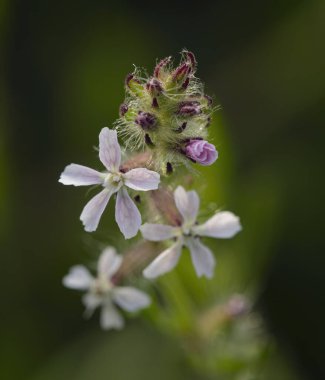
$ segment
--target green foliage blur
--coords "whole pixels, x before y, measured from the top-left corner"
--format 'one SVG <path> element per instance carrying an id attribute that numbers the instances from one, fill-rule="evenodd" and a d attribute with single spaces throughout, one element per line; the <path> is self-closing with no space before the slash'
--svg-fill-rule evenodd
<path id="1" fill-rule="evenodd" d="M 250 1 L 219 0 L 209 4 L 183 3 L 173 5 L 152 3 L 147 7 L 125 0 L 113 3 L 107 0 L 80 1 L 0 0 L 0 238 L 2 302 L 0 332 L 0 378 L 5 379 L 55 380 L 60 379 L 96 380 L 107 379 L 186 379 L 283 380 L 324 379 L 325 301 L 323 230 L 325 87 L 325 3 L 321 0 Z M 151 287 L 152 295 L 160 285 L 170 308 L 162 307 L 159 302 L 144 314 L 144 318 L 130 318 L 123 332 L 100 332 L 97 314 L 89 321 L 83 320 L 79 293 L 62 288 L 61 279 L 71 265 L 79 263 L 90 264 L 96 260 L 103 244 L 116 245 L 122 252 L 128 244 L 120 240 L 111 203 L 96 234 L 85 234 L 78 217 L 89 195 L 82 189 L 65 188 L 57 182 L 64 165 L 74 162 L 98 168 L 96 147 L 100 128 L 111 125 L 118 116 L 118 108 L 124 97 L 124 78 L 136 65 L 152 71 L 157 58 L 173 55 L 176 61 L 183 47 L 194 52 L 199 62 L 198 75 L 205 83 L 207 92 L 223 107 L 216 113 L 211 129 L 211 139 L 221 155 L 214 166 L 200 169 L 201 175 L 198 180 L 203 206 L 231 210 L 241 217 L 243 231 L 232 241 L 206 241 L 215 253 L 218 262 L 215 277 L 211 282 L 196 278 L 185 254 L 176 272 L 168 274 Z M 250 333 L 250 321 L 216 336 L 197 353 L 188 340 L 187 327 L 197 316 L 197 310 L 220 303 L 238 292 L 251 298 L 262 333 Z M 257 360 L 237 378 L 242 358 L 248 361 L 255 352 L 259 353 Z"/>

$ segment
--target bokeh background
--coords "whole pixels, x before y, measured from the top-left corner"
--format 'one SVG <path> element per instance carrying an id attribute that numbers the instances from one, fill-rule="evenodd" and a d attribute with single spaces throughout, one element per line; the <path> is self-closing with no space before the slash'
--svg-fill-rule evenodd
<path id="1" fill-rule="evenodd" d="M 231 279 L 231 288 L 238 293 L 252 287 L 256 296 L 256 308 L 263 316 L 265 326 L 276 348 L 272 359 L 266 362 L 258 379 L 325 379 L 325 368 L 324 197 L 325 49 L 325 2 L 321 0 L 245 1 L 233 0 L 204 3 L 150 3 L 145 6 L 131 1 L 0 0 L 0 193 L 1 285 L 0 364 L 1 379 L 14 379 L 204 379 L 203 375 L 190 366 L 176 337 L 165 332 L 147 319 L 131 319 L 123 333 L 101 333 L 96 317 L 87 323 L 83 320 L 79 295 L 62 288 L 61 279 L 71 264 L 90 262 L 97 257 L 100 243 L 120 244 L 116 227 L 107 211 L 98 233 L 91 235 L 84 233 L 77 218 L 87 198 L 83 189 L 65 188 L 56 181 L 65 164 L 76 162 L 98 168 L 95 147 L 101 127 L 112 125 L 124 96 L 123 83 L 125 75 L 133 69 L 133 64 L 152 70 L 157 58 L 178 54 L 185 47 L 195 52 L 199 63 L 198 76 L 206 83 L 206 90 L 222 108 L 217 114 L 211 127 L 211 135 L 220 152 L 220 158 L 214 167 L 201 171 L 206 189 L 203 202 L 216 201 L 219 206 L 232 210 L 241 216 L 245 230 L 233 241 L 214 246 L 218 261 L 217 277 Z M 231 252 L 222 254 L 227 245 Z"/>

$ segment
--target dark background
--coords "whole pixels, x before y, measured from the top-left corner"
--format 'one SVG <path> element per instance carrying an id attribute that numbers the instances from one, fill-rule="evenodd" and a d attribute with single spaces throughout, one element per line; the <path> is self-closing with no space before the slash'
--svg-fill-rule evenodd
<path id="1" fill-rule="evenodd" d="M 1 281 L 2 297 L 0 334 L 1 370 L 4 379 L 36 378 L 41 379 L 71 378 L 87 379 L 87 370 L 94 379 L 100 379 L 100 358 L 113 357 L 106 371 L 120 378 L 129 378 L 126 372 L 118 372 L 118 366 L 129 367 L 132 378 L 191 378 L 173 341 L 139 321 L 132 322 L 121 338 L 113 332 L 106 340 L 98 329 L 96 320 L 86 323 L 81 319 L 80 299 L 61 287 L 60 280 L 70 265 L 80 262 L 80 256 L 92 259 L 93 238 L 83 233 L 76 216 L 85 200 L 84 192 L 65 189 L 56 182 L 66 163 L 74 162 L 96 166 L 96 156 L 91 148 L 96 145 L 100 128 L 114 121 L 124 95 L 123 80 L 134 64 L 152 69 L 157 58 L 177 54 L 185 47 L 195 52 L 199 63 L 198 75 L 205 83 L 208 94 L 213 94 L 222 107 L 218 117 L 225 137 L 219 149 L 227 151 L 231 174 L 225 174 L 227 200 L 243 218 L 251 212 L 257 217 L 247 220 L 246 236 L 242 241 L 250 240 L 253 248 L 244 261 L 260 284 L 258 307 L 264 315 L 268 328 L 276 338 L 280 353 L 301 379 L 325 379 L 325 340 L 324 223 L 324 186 L 325 58 L 325 3 L 321 0 L 250 1 L 221 1 L 172 4 L 152 2 L 145 6 L 132 1 L 35 1 L 2 0 L 0 8 L 0 197 Z M 84 359 L 89 365 L 82 374 L 74 371 Z M 133 341 L 135 354 L 122 359 Z M 268 239 L 262 237 L 261 228 L 268 229 Z M 111 236 L 112 240 L 117 229 L 112 223 Z M 259 225 L 262 219 L 270 222 Z M 101 349 L 109 339 L 110 344 Z M 100 241 L 104 232 L 99 232 Z"/>

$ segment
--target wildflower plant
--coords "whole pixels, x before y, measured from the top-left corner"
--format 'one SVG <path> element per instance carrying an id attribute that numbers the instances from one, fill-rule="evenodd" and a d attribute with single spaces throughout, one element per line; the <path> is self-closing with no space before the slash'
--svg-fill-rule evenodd
<path id="1" fill-rule="evenodd" d="M 87 232 L 95 231 L 110 199 L 116 197 L 115 218 L 123 237 L 127 240 L 139 236 L 122 255 L 117 255 L 114 247 L 106 247 L 99 257 L 96 276 L 92 275 L 86 267 L 79 265 L 72 267 L 63 280 L 64 286 L 86 292 L 82 299 L 86 309 L 85 316 L 90 316 L 96 308 L 101 308 L 100 325 L 105 329 L 121 329 L 124 325 L 123 311 L 134 312 L 154 304 L 149 297 L 155 278 L 172 271 L 180 259 L 182 251 L 189 252 L 196 277 L 206 277 L 208 281 L 215 275 L 215 254 L 206 244 L 205 238 L 232 239 L 241 229 L 239 218 L 230 211 L 217 211 L 201 224 L 197 220 L 200 203 L 198 191 L 186 189 L 179 185 L 186 175 L 193 175 L 193 166 L 214 164 L 218 157 L 218 152 L 209 139 L 208 134 L 213 111 L 212 98 L 205 94 L 202 82 L 196 76 L 197 62 L 193 52 L 183 50 L 180 64 L 173 68 L 171 56 L 163 59 L 157 63 L 151 76 L 145 75 L 137 69 L 126 77 L 125 83 L 126 97 L 119 110 L 119 117 L 111 129 L 104 127 L 99 134 L 99 158 L 106 171 L 99 171 L 77 164 L 69 164 L 61 174 L 59 181 L 64 185 L 85 186 L 96 185 L 101 187 L 101 191 L 87 203 L 82 212 L 80 218 Z M 192 318 L 192 332 L 197 342 L 201 342 L 224 325 L 224 321 L 236 321 L 249 310 L 245 297 L 229 295 L 229 299 L 205 312 L 198 318 Z M 179 286 L 177 281 L 166 287 L 158 281 L 158 291 L 169 293 Z M 140 285 L 146 287 L 146 293 L 126 283 L 142 278 Z M 124 142 L 123 156 L 119 140 Z M 142 216 L 136 204 L 141 204 Z M 157 298 L 155 307 L 160 307 Z"/>

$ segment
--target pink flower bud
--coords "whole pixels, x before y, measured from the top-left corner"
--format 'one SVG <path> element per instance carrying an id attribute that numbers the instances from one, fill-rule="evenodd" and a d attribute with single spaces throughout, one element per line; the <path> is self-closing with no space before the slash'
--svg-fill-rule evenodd
<path id="1" fill-rule="evenodd" d="M 135 123 L 139 125 L 142 129 L 146 131 L 151 130 L 156 126 L 157 122 L 157 121 L 156 117 L 152 114 L 146 112 L 140 111 L 137 116 Z"/>
<path id="2" fill-rule="evenodd" d="M 211 144 L 204 140 L 192 139 L 186 144 L 185 151 L 186 156 L 192 160 L 202 165 L 207 166 L 212 164 L 216 161 L 218 157 L 218 153 L 214 145 Z"/>
<path id="3" fill-rule="evenodd" d="M 180 103 L 178 112 L 180 115 L 187 116 L 192 116 L 197 115 L 201 113 L 200 103 L 197 101 L 185 101 Z"/>
<path id="4" fill-rule="evenodd" d="M 163 90 L 161 82 L 155 78 L 152 78 L 147 82 L 146 87 L 147 91 L 149 92 L 152 97 L 154 97 L 159 96 L 162 92 Z"/>
<path id="5" fill-rule="evenodd" d="M 171 57 L 166 57 L 157 64 L 154 70 L 154 75 L 156 78 L 160 78 L 161 76 L 161 71 L 170 63 L 171 59 Z"/>

